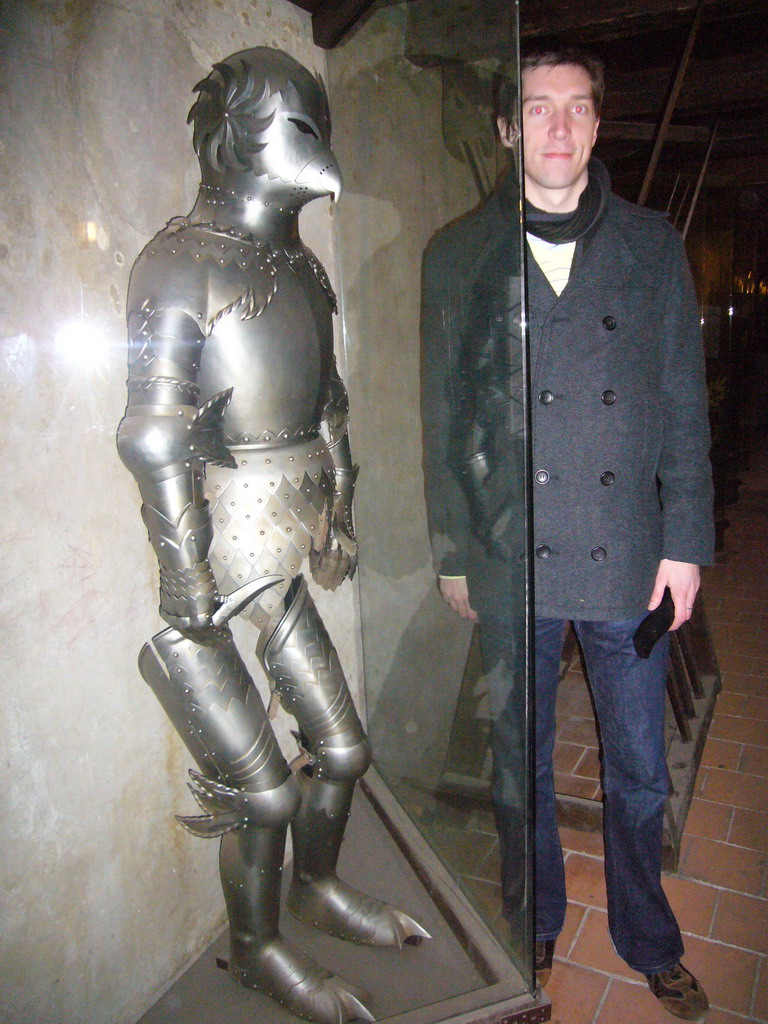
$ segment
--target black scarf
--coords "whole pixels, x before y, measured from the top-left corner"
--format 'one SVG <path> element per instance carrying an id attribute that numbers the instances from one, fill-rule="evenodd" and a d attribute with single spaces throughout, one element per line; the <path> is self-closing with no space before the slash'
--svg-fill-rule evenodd
<path id="1" fill-rule="evenodd" d="M 608 176 L 602 164 L 593 159 L 589 164 L 588 184 L 581 194 L 576 210 L 564 214 L 550 213 L 538 209 L 526 200 L 525 207 L 525 225 L 528 232 L 548 242 L 556 244 L 571 242 L 583 237 L 594 226 L 601 215 L 605 206 L 609 184 Z"/>

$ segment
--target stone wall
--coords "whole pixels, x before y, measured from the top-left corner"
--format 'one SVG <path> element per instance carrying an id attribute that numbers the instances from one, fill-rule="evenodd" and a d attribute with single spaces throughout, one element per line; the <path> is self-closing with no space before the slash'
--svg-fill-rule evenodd
<path id="1" fill-rule="evenodd" d="M 345 191 L 336 219 L 346 345 L 348 350 L 352 437 L 361 468 L 355 502 L 361 553 L 360 590 L 369 729 L 376 761 L 387 777 L 401 775 L 427 786 L 435 785 L 447 749 L 470 633 L 437 593 L 427 530 L 423 480 L 420 405 L 420 321 L 422 253 L 434 234 L 449 221 L 477 205 L 479 198 L 469 166 L 450 155 L 443 137 L 443 84 L 440 66 L 417 67 L 403 56 L 408 21 L 406 3 L 377 8 L 355 33 L 329 54 L 329 79 L 334 117 L 334 148 L 345 174 Z"/>

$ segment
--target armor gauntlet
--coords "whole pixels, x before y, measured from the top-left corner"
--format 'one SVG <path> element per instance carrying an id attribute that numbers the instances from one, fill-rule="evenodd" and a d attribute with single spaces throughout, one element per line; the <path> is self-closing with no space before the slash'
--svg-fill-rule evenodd
<path id="1" fill-rule="evenodd" d="M 324 547 L 319 553 L 312 550 L 310 557 L 310 567 L 314 580 L 325 589 L 334 590 L 348 577 L 353 578 L 357 563 L 357 544 L 355 536 L 353 514 L 353 501 L 355 485 L 359 467 L 353 465 L 347 429 L 349 404 L 345 387 L 338 373 L 334 362 L 329 386 L 328 399 L 324 408 L 321 423 L 321 432 L 333 460 L 335 472 L 335 484 L 330 526 Z"/>
<path id="2" fill-rule="evenodd" d="M 215 581 L 207 559 L 213 533 L 209 506 L 202 493 L 204 462 L 235 466 L 224 440 L 220 421 L 231 397 L 231 389 L 219 394 L 198 409 L 196 379 L 204 337 L 197 325 L 181 310 L 150 311 L 146 304 L 129 318 L 129 353 L 128 406 L 118 431 L 118 449 L 122 460 L 137 481 L 143 501 L 142 515 L 160 567 L 160 613 L 167 623 L 183 630 L 207 627 L 219 603 Z"/>

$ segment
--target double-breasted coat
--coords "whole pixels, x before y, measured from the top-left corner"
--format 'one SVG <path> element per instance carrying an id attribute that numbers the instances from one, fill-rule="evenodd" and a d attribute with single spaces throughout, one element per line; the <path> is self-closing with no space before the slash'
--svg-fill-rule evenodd
<path id="1" fill-rule="evenodd" d="M 594 159 L 589 166 L 601 185 L 602 201 L 595 223 L 577 243 L 569 282 L 558 298 L 529 251 L 527 257 L 527 298 L 532 436 L 533 553 L 537 615 L 558 618 L 612 620 L 636 617 L 645 611 L 661 557 L 706 565 L 713 558 L 712 492 L 706 388 L 697 301 L 681 238 L 660 214 L 626 202 L 610 192 L 605 170 Z M 471 380 L 474 371 L 498 349 L 484 338 L 516 322 L 508 296 L 520 293 L 520 234 L 513 182 L 509 179 L 485 206 L 439 233 L 425 255 L 423 287 L 423 413 L 426 496 L 436 569 L 441 575 L 467 576 L 471 603 L 481 614 L 501 599 L 498 557 L 489 554 L 487 515 L 478 519 L 462 467 L 468 455 L 468 424 L 484 401 Z M 490 443 L 491 468 L 519 476 L 507 482 L 506 495 L 519 521 L 524 513 L 522 411 L 516 430 L 509 415 Z M 521 526 L 512 537 L 511 565 L 523 558 L 526 531 Z M 499 361 L 497 374 L 511 369 Z"/>

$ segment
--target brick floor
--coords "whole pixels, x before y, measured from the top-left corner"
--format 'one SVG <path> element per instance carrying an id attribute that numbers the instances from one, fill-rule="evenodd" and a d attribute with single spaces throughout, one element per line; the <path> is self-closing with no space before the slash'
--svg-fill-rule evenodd
<path id="1" fill-rule="evenodd" d="M 768 1022 L 768 628 L 768 449 L 755 452 L 742 484 L 738 504 L 727 511 L 731 523 L 716 566 L 704 572 L 703 590 L 723 675 L 723 687 L 705 749 L 686 826 L 678 874 L 665 876 L 665 887 L 684 934 L 686 964 L 702 980 L 711 1002 L 706 1024 L 744 1024 L 749 1021 Z M 608 934 L 599 836 L 562 828 L 570 902 L 566 928 L 558 944 L 549 993 L 554 1004 L 553 1020 L 566 1024 L 668 1024 L 673 1018 L 659 1008 L 641 976 L 629 970 L 613 951 Z M 570 719 L 559 726 L 558 738 L 569 743 L 567 765 L 580 785 L 592 777 L 595 765 L 587 706 L 578 695 L 569 672 L 567 703 L 562 705 Z M 571 768 L 579 743 L 585 750 Z M 578 771 L 579 764 L 588 764 L 590 771 Z"/>

